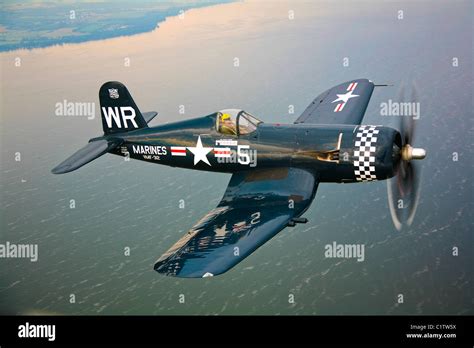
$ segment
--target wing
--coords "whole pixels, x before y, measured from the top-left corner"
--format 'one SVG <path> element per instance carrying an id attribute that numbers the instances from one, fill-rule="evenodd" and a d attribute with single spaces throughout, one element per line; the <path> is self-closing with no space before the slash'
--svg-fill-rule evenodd
<path id="1" fill-rule="evenodd" d="M 360 124 L 362 120 L 374 88 L 374 84 L 370 81 L 366 79 L 357 79 L 340 84 L 324 92 L 317 97 L 312 102 L 294 123 L 327 124 Z"/>
<path id="2" fill-rule="evenodd" d="M 275 168 L 277 169 L 249 171 L 233 174 L 226 191 L 219 205 L 205 216 L 155 263 L 154 269 L 158 272 L 168 275 L 182 277 L 203 277 L 217 275 L 225 272 L 237 264 L 288 225 L 292 219 L 298 217 L 304 213 L 311 203 L 318 185 L 317 178 L 311 173 L 305 170 L 293 168 Z"/>

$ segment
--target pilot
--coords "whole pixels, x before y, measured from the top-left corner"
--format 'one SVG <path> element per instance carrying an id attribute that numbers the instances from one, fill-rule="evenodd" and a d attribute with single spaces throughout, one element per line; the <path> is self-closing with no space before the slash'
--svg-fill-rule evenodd
<path id="1" fill-rule="evenodd" d="M 237 135 L 236 128 L 236 127 L 230 115 L 226 113 L 225 113 L 221 115 L 221 126 L 220 128 L 222 133 L 227 134 L 233 135 Z"/>

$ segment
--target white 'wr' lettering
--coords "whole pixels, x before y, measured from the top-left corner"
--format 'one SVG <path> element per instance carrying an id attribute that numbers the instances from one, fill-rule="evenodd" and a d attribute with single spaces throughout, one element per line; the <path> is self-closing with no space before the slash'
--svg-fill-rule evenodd
<path id="1" fill-rule="evenodd" d="M 122 125 L 120 117 L 121 116 L 123 122 L 124 128 L 128 128 L 128 121 L 130 121 L 134 128 L 139 128 L 135 120 L 136 115 L 135 111 L 132 107 L 128 106 L 123 106 L 125 107 L 120 107 L 120 115 L 117 107 L 102 107 L 102 112 L 105 118 L 108 128 L 112 128 L 112 120 L 114 121 L 118 128 L 122 128 Z"/>

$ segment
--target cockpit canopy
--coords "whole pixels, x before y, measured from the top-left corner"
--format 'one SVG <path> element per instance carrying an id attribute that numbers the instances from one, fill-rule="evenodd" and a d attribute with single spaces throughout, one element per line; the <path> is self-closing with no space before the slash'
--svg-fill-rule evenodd
<path id="1" fill-rule="evenodd" d="M 225 109 L 218 112 L 216 118 L 216 127 L 217 131 L 223 134 L 232 135 L 236 136 L 249 134 L 255 131 L 258 125 L 261 121 L 256 118 L 243 110 L 237 109 Z"/>

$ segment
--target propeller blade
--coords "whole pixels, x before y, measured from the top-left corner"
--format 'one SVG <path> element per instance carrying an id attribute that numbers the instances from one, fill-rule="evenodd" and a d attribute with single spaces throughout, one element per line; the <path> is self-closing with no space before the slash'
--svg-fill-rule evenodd
<path id="1" fill-rule="evenodd" d="M 420 196 L 420 184 L 419 179 L 420 171 L 418 165 L 415 160 L 423 159 L 427 153 L 422 149 L 418 149 L 411 146 L 415 136 L 415 121 L 413 116 L 402 115 L 399 120 L 399 128 L 402 138 L 402 147 L 400 160 L 398 164 L 396 176 L 387 182 L 387 192 L 390 212 L 395 228 L 400 231 L 404 225 L 410 226 L 413 222 Z M 405 99 L 405 84 L 402 82 L 398 95 L 398 101 L 401 108 L 404 103 L 418 103 L 418 90 L 416 84 L 412 83 L 409 100 Z"/>
<path id="2" fill-rule="evenodd" d="M 420 196 L 420 171 L 419 162 L 415 162 L 411 161 L 410 165 L 412 172 L 412 190 L 410 198 L 410 204 L 409 208 L 406 222 L 408 226 L 412 226 L 411 225 L 414 219 L 419 202 Z"/>
<path id="3" fill-rule="evenodd" d="M 419 183 L 419 169 L 417 163 L 407 162 L 403 161 L 399 168 L 398 174 L 393 178 L 387 181 L 387 190 L 390 212 L 395 228 L 400 231 L 404 225 L 410 226 L 412 224 L 417 208 L 420 194 Z"/>

